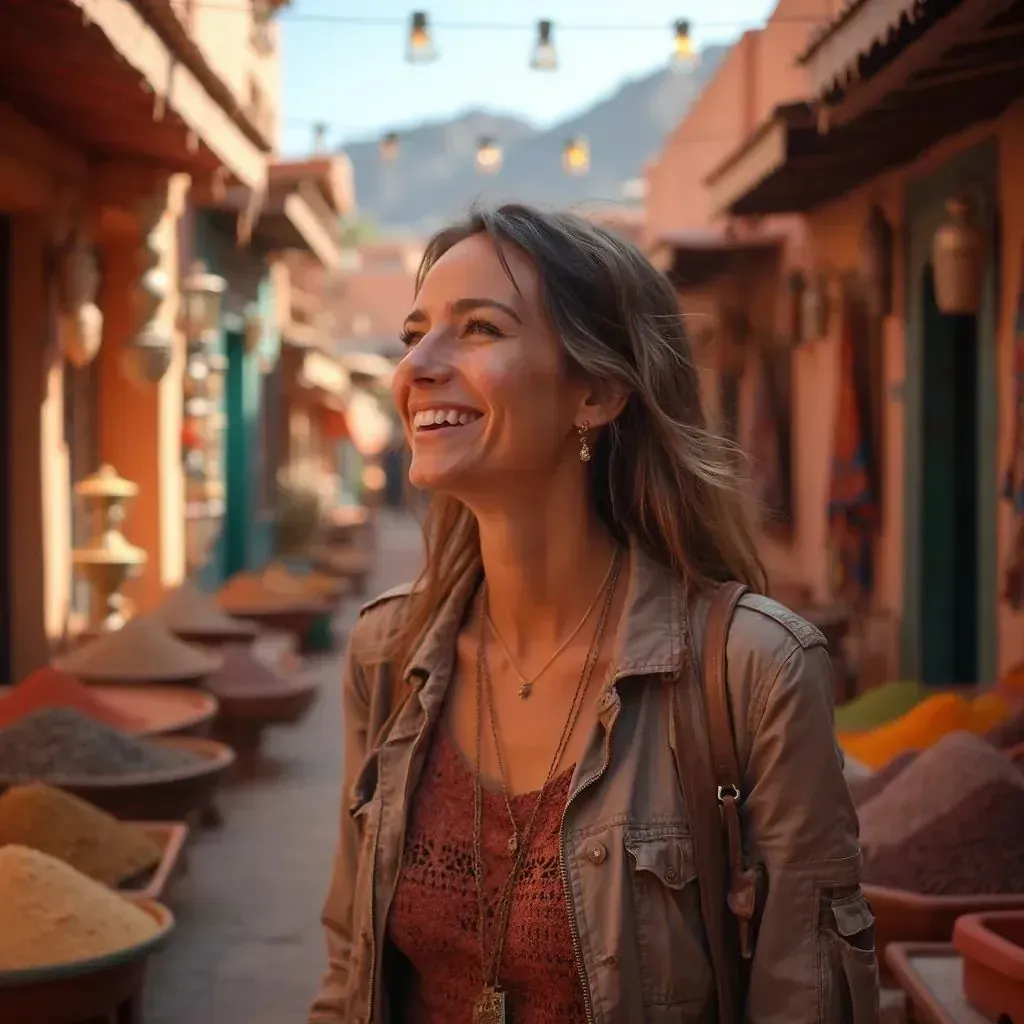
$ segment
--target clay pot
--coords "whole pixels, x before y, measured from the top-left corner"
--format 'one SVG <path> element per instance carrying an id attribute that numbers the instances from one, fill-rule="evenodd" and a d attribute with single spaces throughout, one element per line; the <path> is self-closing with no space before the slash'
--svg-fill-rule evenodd
<path id="1" fill-rule="evenodd" d="M 997 913 L 981 913 L 961 917 L 956 923 L 953 935 L 953 944 L 963 957 L 963 980 L 964 992 L 969 1003 L 989 1021 L 1024 1021 L 1024 910 Z"/>

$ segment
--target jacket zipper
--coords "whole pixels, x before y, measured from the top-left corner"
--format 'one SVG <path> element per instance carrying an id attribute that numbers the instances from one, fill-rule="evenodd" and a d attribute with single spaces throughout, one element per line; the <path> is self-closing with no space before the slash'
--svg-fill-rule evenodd
<path id="1" fill-rule="evenodd" d="M 588 977 L 582 955 L 576 912 L 571 893 L 571 882 L 565 850 L 565 823 L 570 806 L 581 793 L 600 780 L 606 772 L 610 759 L 610 747 L 611 729 L 614 724 L 614 718 L 609 724 L 605 732 L 604 755 L 600 770 L 585 781 L 571 794 L 562 813 L 559 830 L 559 854 L 564 896 L 568 912 L 575 964 L 582 988 L 584 999 L 586 1017 L 588 1024 L 595 1024 Z M 611 687 L 617 685 L 618 676 L 611 682 Z"/>

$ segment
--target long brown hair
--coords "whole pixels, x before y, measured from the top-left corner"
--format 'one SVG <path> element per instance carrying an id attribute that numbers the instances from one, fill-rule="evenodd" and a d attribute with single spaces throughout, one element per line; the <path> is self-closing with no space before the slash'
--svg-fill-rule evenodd
<path id="1" fill-rule="evenodd" d="M 620 416 L 594 438 L 590 465 L 593 500 L 602 520 L 621 543 L 633 540 L 658 562 L 702 588 L 714 581 L 737 580 L 762 593 L 766 590 L 766 574 L 758 556 L 741 475 L 742 458 L 735 446 L 709 429 L 700 391 L 699 377 L 673 288 L 635 246 L 573 214 L 544 212 L 525 205 L 509 204 L 492 210 L 474 209 L 466 220 L 439 231 L 428 242 L 416 278 L 416 292 L 438 259 L 462 240 L 482 233 L 490 237 L 511 279 L 503 247 L 515 246 L 529 257 L 538 271 L 546 310 L 564 346 L 571 368 L 596 380 L 613 382 L 630 396 Z M 406 605 L 388 653 L 397 665 L 405 666 L 436 612 L 460 578 L 479 558 L 479 536 L 475 516 L 455 498 L 434 494 L 424 522 L 426 564 Z"/>

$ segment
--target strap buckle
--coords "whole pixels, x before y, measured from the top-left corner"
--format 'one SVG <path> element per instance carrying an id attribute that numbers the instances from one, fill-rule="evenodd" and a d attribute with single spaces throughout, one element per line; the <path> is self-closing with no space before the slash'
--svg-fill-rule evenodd
<path id="1" fill-rule="evenodd" d="M 740 797 L 740 793 L 738 789 L 735 785 L 727 785 L 723 786 L 719 785 L 717 789 L 717 800 L 720 805 L 724 805 L 726 799 L 732 799 L 735 803 L 739 803 Z"/>

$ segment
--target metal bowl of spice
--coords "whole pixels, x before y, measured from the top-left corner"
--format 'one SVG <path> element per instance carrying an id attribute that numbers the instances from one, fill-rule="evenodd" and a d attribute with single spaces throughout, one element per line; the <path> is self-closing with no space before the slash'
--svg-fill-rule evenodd
<path id="1" fill-rule="evenodd" d="M 142 989 L 146 960 L 163 945 L 174 927 L 172 912 L 152 899 L 122 897 L 51 856 L 13 844 L 0 850 L 0 1019 L 6 1024 L 79 1024 L 83 1020 L 106 1019 Z M 58 914 L 62 923 L 58 929 L 53 926 Z"/>
<path id="2" fill-rule="evenodd" d="M 143 739 L 131 736 L 92 720 L 69 708 L 47 708 L 29 715 L 0 732 L 0 792 L 10 785 L 40 780 L 73 793 L 124 820 L 181 821 L 208 804 L 219 781 L 236 759 L 230 747 L 216 741 L 192 737 Z"/>

